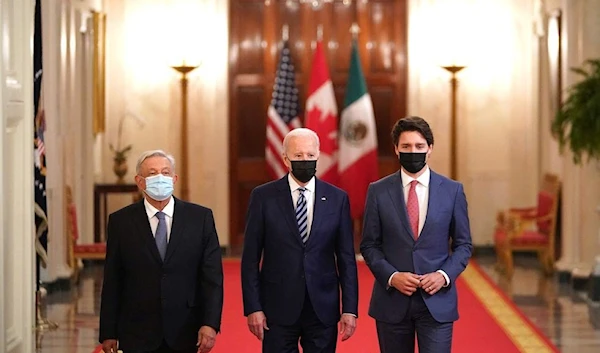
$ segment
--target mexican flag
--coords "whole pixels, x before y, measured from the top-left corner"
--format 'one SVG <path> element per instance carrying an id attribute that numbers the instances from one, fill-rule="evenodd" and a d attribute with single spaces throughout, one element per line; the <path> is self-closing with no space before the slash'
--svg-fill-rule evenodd
<path id="1" fill-rule="evenodd" d="M 307 99 L 306 104 L 305 127 L 315 131 L 319 137 L 320 143 L 320 156 L 318 162 L 316 175 L 321 179 L 338 186 L 338 175 L 337 158 L 338 146 L 337 142 L 338 124 L 338 112 L 332 82 L 330 78 L 327 62 L 321 41 L 318 40 L 313 58 Z"/>
<path id="2" fill-rule="evenodd" d="M 339 142 L 339 154 L 338 167 L 340 178 L 340 187 L 348 193 L 350 199 L 352 218 L 357 219 L 363 215 L 367 189 L 370 183 L 378 179 L 377 140 L 376 127 L 373 108 L 371 100 L 362 71 L 356 40 L 353 40 L 351 59 L 345 100 L 340 122 L 341 128 Z"/>

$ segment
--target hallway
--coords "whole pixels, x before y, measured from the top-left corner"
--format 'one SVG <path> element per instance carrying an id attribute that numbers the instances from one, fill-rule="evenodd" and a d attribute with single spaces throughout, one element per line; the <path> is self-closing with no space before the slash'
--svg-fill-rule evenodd
<path id="1" fill-rule="evenodd" d="M 486 272 L 503 291 L 512 298 L 525 315 L 540 328 L 563 353 L 592 353 L 600 350 L 600 328 L 594 328 L 591 318 L 595 317 L 596 324 L 600 319 L 600 308 L 590 309 L 582 294 L 574 292 L 564 284 L 558 284 L 557 280 L 544 278 L 536 268 L 537 264 L 533 258 L 517 258 L 517 268 L 512 282 L 505 280 L 494 271 L 493 266 L 495 260 L 493 256 L 481 256 L 476 259 Z M 102 265 L 92 265 L 85 269 L 82 274 L 81 282 L 76 289 L 62 291 L 58 290 L 54 291 L 48 296 L 47 318 L 59 324 L 59 329 L 45 334 L 42 339 L 40 353 L 91 353 L 97 345 L 97 335 L 99 304 L 102 276 Z"/>

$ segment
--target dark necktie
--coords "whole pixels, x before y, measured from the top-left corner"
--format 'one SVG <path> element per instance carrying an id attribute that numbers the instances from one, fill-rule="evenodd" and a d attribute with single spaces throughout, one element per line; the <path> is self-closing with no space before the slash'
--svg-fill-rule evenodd
<path id="1" fill-rule="evenodd" d="M 158 250 L 162 260 L 164 261 L 165 256 L 167 248 L 167 226 L 165 218 L 165 213 L 161 212 L 157 212 L 155 216 L 158 218 L 159 222 L 156 230 L 155 239 Z"/>

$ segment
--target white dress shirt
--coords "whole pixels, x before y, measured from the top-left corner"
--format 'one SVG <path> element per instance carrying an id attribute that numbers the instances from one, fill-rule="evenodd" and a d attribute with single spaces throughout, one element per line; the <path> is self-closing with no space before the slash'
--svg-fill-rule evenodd
<path id="1" fill-rule="evenodd" d="M 420 234 L 423 228 L 426 219 L 428 206 L 429 194 L 430 171 L 428 167 L 424 167 L 427 169 L 417 178 L 418 183 L 415 189 L 418 201 L 419 209 L 419 217 L 418 232 L 420 236 Z M 411 183 L 414 179 L 406 174 L 402 168 L 401 173 L 404 195 L 405 202 L 408 202 L 408 199 L 410 188 Z"/>
<path id="2" fill-rule="evenodd" d="M 418 232 L 420 237 L 427 215 L 429 196 L 429 188 L 431 172 L 427 165 L 424 172 L 419 177 L 415 179 L 407 174 L 402 168 L 400 171 L 403 187 L 404 199 L 407 203 L 411 182 L 416 179 L 418 183 L 415 189 L 419 206 L 419 217 Z M 444 288 L 450 284 L 450 280 L 447 274 L 442 270 L 438 270 L 437 272 L 441 273 L 445 279 L 446 282 Z M 396 271 L 390 277 L 388 281 L 388 286 L 391 286 L 391 280 Z"/>
<path id="3" fill-rule="evenodd" d="M 151 228 L 153 236 L 155 236 L 159 221 L 155 214 L 160 211 L 152 205 L 144 198 L 144 204 L 145 208 Z M 172 223 L 174 210 L 174 199 L 172 196 L 169 201 L 162 211 L 166 215 L 165 217 L 167 232 L 167 241 L 169 241 L 171 232 Z"/>
<path id="4" fill-rule="evenodd" d="M 305 188 L 304 195 L 306 201 L 307 207 L 307 233 L 310 238 L 311 229 L 313 218 L 314 203 L 315 183 L 315 179 L 313 176 L 304 188 Z M 298 190 L 301 186 L 296 182 L 290 174 L 288 174 L 288 180 L 292 197 L 294 209 L 296 208 L 298 200 L 300 195 L 300 191 Z"/>

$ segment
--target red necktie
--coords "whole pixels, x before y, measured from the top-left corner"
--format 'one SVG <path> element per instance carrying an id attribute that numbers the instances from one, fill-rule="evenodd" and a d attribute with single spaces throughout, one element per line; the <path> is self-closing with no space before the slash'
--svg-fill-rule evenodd
<path id="1" fill-rule="evenodd" d="M 418 183 L 417 179 L 411 182 L 410 189 L 408 195 L 407 206 L 407 210 L 411 227 L 415 241 L 418 237 L 419 217 L 419 205 L 416 192 L 416 187 Z"/>

